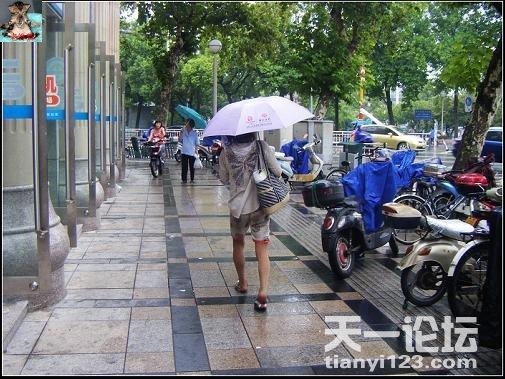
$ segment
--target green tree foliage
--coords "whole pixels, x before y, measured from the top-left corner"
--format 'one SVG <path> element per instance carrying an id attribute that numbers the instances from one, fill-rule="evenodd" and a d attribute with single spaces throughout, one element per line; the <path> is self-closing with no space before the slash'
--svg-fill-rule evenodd
<path id="1" fill-rule="evenodd" d="M 133 23 L 129 23 L 121 22 L 122 33 L 120 39 L 120 60 L 122 69 L 125 73 L 125 105 L 127 109 L 132 105 L 136 104 L 138 112 L 134 125 L 135 128 L 139 128 L 139 120 L 142 107 L 147 103 L 159 98 L 161 89 L 160 82 L 152 79 L 156 77 L 156 72 L 152 58 L 156 53 L 158 47 L 149 40 L 144 38 L 144 33 L 140 27 Z"/>
<path id="2" fill-rule="evenodd" d="M 433 67 L 438 74 L 439 87 L 441 91 L 452 92 L 453 96 L 452 114 L 453 120 L 453 125 L 459 125 L 459 95 L 463 89 L 475 99 L 477 92 L 477 86 L 482 82 L 496 43 L 500 38 L 502 26 L 502 20 L 492 3 L 453 3 L 437 2 L 431 4 L 429 12 L 432 23 L 432 33 L 438 42 L 436 52 L 439 58 L 434 61 Z"/>
<path id="3" fill-rule="evenodd" d="M 373 104 L 369 110 L 380 119 L 404 123 L 412 118 L 414 108 L 431 108 L 438 119 L 441 115 L 441 93 L 456 95 L 454 103 L 460 111 L 464 106 L 457 98 L 458 92 L 475 94 L 478 83 L 484 79 L 487 66 L 500 35 L 502 14 L 493 13 L 498 3 L 389 2 L 128 2 L 125 7 L 137 8 L 142 35 L 125 35 L 125 40 L 129 38 L 144 38 L 127 46 L 121 51 L 139 60 L 131 59 L 126 63 L 129 69 L 138 66 L 131 76 L 136 95 L 150 96 L 150 100 L 160 105 L 158 113 L 162 119 L 179 103 L 188 104 L 207 117 L 211 116 L 212 80 L 212 55 L 207 47 L 210 40 L 219 39 L 224 47 L 218 55 L 218 107 L 246 97 L 275 94 L 297 96 L 306 107 L 310 96 L 314 95 L 316 104 L 315 114 L 322 119 L 334 107 L 336 124 L 341 106 L 344 122 L 356 116 L 358 109 L 359 69 L 364 66 L 366 71 L 365 93 Z M 132 79 L 141 81 L 141 69 L 153 74 L 147 81 L 155 81 L 160 89 L 158 98 Z M 392 106 L 388 90 L 402 86 L 402 108 Z M 155 52 L 135 52 L 133 45 L 142 43 L 155 48 Z M 492 106 L 486 115 L 495 117 Z"/>
<path id="4" fill-rule="evenodd" d="M 247 21 L 221 27 L 212 27 L 205 31 L 208 40 L 216 37 L 223 43 L 223 48 L 219 55 L 219 65 L 218 78 L 219 88 L 224 96 L 218 101 L 221 105 L 246 98 L 277 93 L 284 94 L 289 93 L 290 82 L 292 70 L 285 64 L 286 60 L 285 28 L 290 22 L 291 10 L 294 4 L 278 2 L 255 2 L 246 4 L 244 10 L 247 16 Z"/>
<path id="5" fill-rule="evenodd" d="M 201 43 L 202 33 L 207 27 L 240 24 L 247 21 L 244 4 L 239 2 L 138 2 L 136 4 L 138 12 L 138 20 L 145 32 L 145 37 L 159 47 L 157 54 L 152 58 L 156 71 L 156 77 L 160 82 L 162 88 L 159 105 L 157 109 L 159 119 L 164 119 L 168 116 L 173 92 L 178 73 L 179 66 L 184 59 L 197 53 Z"/>
<path id="6" fill-rule="evenodd" d="M 365 64 L 379 33 L 379 16 L 388 10 L 390 4 L 385 2 L 362 3 L 358 2 L 305 2 L 299 4 L 297 13 L 294 18 L 291 32 L 288 36 L 290 47 L 295 53 L 291 58 L 290 66 L 296 69 L 300 78 L 296 85 L 297 92 L 309 95 L 311 91 L 317 94 L 317 105 L 314 113 L 320 118 L 324 118 L 331 100 L 335 98 L 348 102 L 355 102 L 357 107 L 358 76 L 359 68 Z"/>
<path id="7" fill-rule="evenodd" d="M 391 124 L 396 123 L 390 93 L 398 87 L 402 87 L 402 104 L 408 108 L 417 97 L 427 81 L 427 70 L 430 54 L 434 47 L 434 41 L 429 33 L 429 21 L 426 14 L 427 4 L 423 3 L 411 2 L 413 3 L 392 3 L 388 11 L 381 18 L 381 32 L 371 55 L 371 71 L 368 80 L 371 84 L 365 86 L 370 97 L 379 99 L 384 102 L 387 108 L 387 118 Z"/>
<path id="8" fill-rule="evenodd" d="M 212 105 L 210 100 L 212 97 L 212 57 L 208 54 L 201 54 L 183 60 L 179 67 L 176 85 L 173 92 L 172 98 L 171 109 L 175 108 L 176 104 L 181 104 L 189 106 L 196 110 L 206 118 L 212 117 Z M 179 115 L 172 113 L 172 123 L 182 124 L 182 119 Z"/>

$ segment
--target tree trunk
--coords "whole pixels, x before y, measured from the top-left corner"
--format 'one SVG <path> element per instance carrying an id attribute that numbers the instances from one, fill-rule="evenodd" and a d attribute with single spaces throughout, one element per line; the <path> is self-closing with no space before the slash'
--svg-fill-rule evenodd
<path id="1" fill-rule="evenodd" d="M 164 120 L 168 118 L 169 110 L 171 101 L 171 97 L 173 88 L 173 81 L 170 79 L 165 83 L 161 92 L 161 96 L 160 103 L 158 110 L 157 119 L 162 120 Z"/>
<path id="2" fill-rule="evenodd" d="M 482 149 L 485 135 L 492 123 L 497 109 L 502 101 L 502 38 L 500 39 L 489 64 L 484 80 L 480 85 L 469 125 L 464 130 L 461 143 L 461 146 L 452 169 L 462 169 L 471 160 L 479 156 Z"/>
<path id="3" fill-rule="evenodd" d="M 339 100 L 338 95 L 335 95 L 334 102 L 335 112 L 335 116 L 334 129 L 335 131 L 339 130 Z"/>
<path id="4" fill-rule="evenodd" d="M 318 101 L 318 103 L 315 110 L 314 115 L 315 115 L 317 119 L 324 119 L 328 109 L 329 102 L 331 98 L 331 94 L 329 90 L 323 89 L 322 88 Z"/>
<path id="5" fill-rule="evenodd" d="M 458 109 L 459 99 L 459 95 L 458 88 L 457 86 L 454 90 L 453 105 L 452 114 L 452 118 L 453 126 L 457 129 L 459 125 Z"/>
<path id="6" fill-rule="evenodd" d="M 141 115 L 142 109 L 142 99 L 139 99 L 139 101 L 137 107 L 137 112 L 135 124 L 135 128 L 138 129 L 139 129 L 139 123 Z"/>
<path id="7" fill-rule="evenodd" d="M 167 73 L 166 78 L 162 86 L 160 104 L 157 110 L 157 118 L 160 120 L 168 120 L 168 117 L 170 110 L 171 99 L 175 82 L 178 64 L 181 56 L 183 55 L 182 51 L 185 41 L 181 36 L 181 32 L 177 31 L 178 35 L 173 46 L 171 47 L 168 55 L 166 61 Z"/>
<path id="8" fill-rule="evenodd" d="M 390 125 L 394 125 L 395 123 L 392 105 L 391 96 L 391 89 L 388 87 L 386 87 L 385 92 L 386 102 L 388 117 L 389 123 Z"/>

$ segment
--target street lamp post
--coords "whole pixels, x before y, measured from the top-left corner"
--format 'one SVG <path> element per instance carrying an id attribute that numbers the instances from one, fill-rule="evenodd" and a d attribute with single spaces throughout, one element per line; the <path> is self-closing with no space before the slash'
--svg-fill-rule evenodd
<path id="1" fill-rule="evenodd" d="M 215 39 L 209 42 L 209 48 L 213 55 L 213 114 L 214 116 L 217 112 L 217 54 L 221 50 L 222 46 L 222 44 L 219 40 Z"/>

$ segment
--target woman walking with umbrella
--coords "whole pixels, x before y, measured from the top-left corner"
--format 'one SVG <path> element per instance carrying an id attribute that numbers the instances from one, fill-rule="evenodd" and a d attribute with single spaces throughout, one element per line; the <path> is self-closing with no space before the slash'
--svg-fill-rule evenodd
<path id="1" fill-rule="evenodd" d="M 254 310 L 261 312 L 266 311 L 270 265 L 267 248 L 269 242 L 270 226 L 270 217 L 259 206 L 257 191 L 252 176 L 259 158 L 260 151 L 256 139 L 256 132 L 233 136 L 226 136 L 224 146 L 220 157 L 219 172 L 219 177 L 222 183 L 229 186 L 230 198 L 228 203 L 230 211 L 230 230 L 233 241 L 233 260 L 238 276 L 238 280 L 235 285 L 235 290 L 240 293 L 247 293 L 248 283 L 245 272 L 245 234 L 250 230 L 255 246 L 255 252 L 258 263 L 259 285 L 257 297 L 254 303 Z M 262 146 L 265 157 L 265 164 L 270 170 L 273 175 L 280 177 L 282 172 L 277 162 L 274 154 L 265 141 L 258 141 Z"/>
<path id="2" fill-rule="evenodd" d="M 234 289 L 240 293 L 247 293 L 248 285 L 245 275 L 244 238 L 249 229 L 255 244 L 255 251 L 258 262 L 258 269 L 260 284 L 254 307 L 256 311 L 264 312 L 267 308 L 267 300 L 270 265 L 267 249 L 270 231 L 270 218 L 259 206 L 257 191 L 252 175 L 258 161 L 260 143 L 265 157 L 265 164 L 270 170 L 271 174 L 280 177 L 282 172 L 273 152 L 264 140 L 256 141 L 258 132 L 269 130 L 291 127 L 294 123 L 314 116 L 309 110 L 285 98 L 278 96 L 270 96 L 244 100 L 226 105 L 217 112 L 207 125 L 202 137 L 217 135 L 226 136 L 219 162 L 219 178 L 224 184 L 229 186 L 230 229 L 233 241 L 233 259 L 238 276 L 238 280 Z"/>
<path id="3" fill-rule="evenodd" d="M 184 127 L 181 132 L 180 140 L 182 144 L 182 169 L 181 178 L 183 184 L 187 183 L 188 166 L 189 166 L 190 176 L 190 182 L 194 184 L 194 178 L 195 172 L 194 165 L 198 151 L 197 147 L 200 142 L 197 132 L 194 130 L 195 122 L 193 119 L 187 119 Z"/>

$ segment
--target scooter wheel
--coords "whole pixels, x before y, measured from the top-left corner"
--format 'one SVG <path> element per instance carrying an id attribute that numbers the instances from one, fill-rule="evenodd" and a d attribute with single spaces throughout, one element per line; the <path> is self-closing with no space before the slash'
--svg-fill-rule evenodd
<path id="1" fill-rule="evenodd" d="M 330 252 L 328 252 L 328 255 L 330 266 L 334 274 L 341 279 L 345 279 L 351 275 L 355 262 L 355 254 L 349 241 L 346 237 L 338 233 L 337 234 L 334 244 Z"/>
<path id="2" fill-rule="evenodd" d="M 158 177 L 159 173 L 159 168 L 157 162 L 153 160 L 151 160 L 150 163 L 150 169 L 153 177 L 156 178 Z"/>
<path id="3" fill-rule="evenodd" d="M 182 155 L 180 151 L 177 151 L 175 155 L 174 156 L 176 161 L 179 163 L 182 161 Z"/>
<path id="4" fill-rule="evenodd" d="M 440 300 L 444 295 L 446 291 L 448 282 L 446 273 L 441 264 L 435 261 L 424 261 L 403 269 L 401 276 L 401 289 L 406 299 L 417 306 L 428 306 L 433 304 Z"/>

